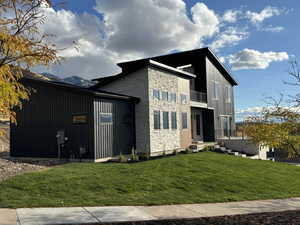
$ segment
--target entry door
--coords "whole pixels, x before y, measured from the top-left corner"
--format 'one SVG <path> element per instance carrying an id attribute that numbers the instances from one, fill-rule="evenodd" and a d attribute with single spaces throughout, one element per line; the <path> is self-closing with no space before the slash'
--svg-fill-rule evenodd
<path id="1" fill-rule="evenodd" d="M 193 141 L 203 141 L 203 127 L 202 116 L 202 112 L 200 111 L 193 111 L 192 116 L 193 114 L 193 128 L 192 126 L 193 132 Z"/>

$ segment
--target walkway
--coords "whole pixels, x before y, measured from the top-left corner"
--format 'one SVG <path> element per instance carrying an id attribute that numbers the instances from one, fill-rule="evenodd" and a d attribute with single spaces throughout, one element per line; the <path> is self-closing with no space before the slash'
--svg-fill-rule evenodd
<path id="1" fill-rule="evenodd" d="M 292 210 L 300 210 L 300 198 L 289 198 L 291 199 L 250 201 L 223 203 L 197 204 L 170 205 L 160 206 L 124 206 L 102 207 L 83 207 L 61 208 L 25 208 L 14 210 L 0 209 L 0 225 L 32 225 L 55 224 L 74 224 L 78 223 L 83 224 L 107 222 L 140 221 L 168 219 L 187 218 L 207 217 L 244 214 L 285 211 Z"/>

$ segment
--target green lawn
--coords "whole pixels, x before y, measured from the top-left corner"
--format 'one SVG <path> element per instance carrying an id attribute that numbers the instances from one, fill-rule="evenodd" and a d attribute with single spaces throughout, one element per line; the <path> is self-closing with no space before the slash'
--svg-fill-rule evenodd
<path id="1" fill-rule="evenodd" d="M 209 152 L 192 154 L 185 154 L 154 160 L 131 164 L 105 163 L 70 163 L 47 170 L 14 177 L 0 184 L 0 207 L 8 207 L 12 208 L 27 207 L 95 206 L 110 205 L 147 205 L 193 203 L 216 202 L 262 199 L 281 198 L 300 196 L 300 167 L 281 163 L 273 163 L 269 161 L 261 161 L 241 158 Z"/>

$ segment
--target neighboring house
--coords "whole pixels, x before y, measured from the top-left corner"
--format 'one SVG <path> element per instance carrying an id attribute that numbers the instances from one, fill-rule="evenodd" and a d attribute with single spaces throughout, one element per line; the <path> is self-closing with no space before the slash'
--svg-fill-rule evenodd
<path id="1" fill-rule="evenodd" d="M 214 142 L 219 138 L 235 135 L 234 94 L 233 88 L 237 83 L 227 70 L 209 48 L 205 48 L 190 51 L 177 53 L 118 64 L 122 68 L 122 72 L 118 75 L 96 79 L 99 83 L 92 88 L 99 90 L 104 90 L 136 97 L 141 100 L 135 107 L 136 139 L 136 147 L 138 152 L 148 152 L 152 155 L 160 154 L 165 151 L 189 147 L 192 143 L 205 142 Z"/>
<path id="2" fill-rule="evenodd" d="M 67 157 L 82 157 L 86 159 L 95 160 L 117 156 L 121 153 L 130 154 L 133 147 L 139 153 L 146 153 L 152 156 L 175 150 L 188 148 L 192 144 L 206 142 L 213 143 L 219 138 L 227 137 L 235 134 L 234 96 L 233 88 L 237 83 L 215 55 L 207 48 L 195 50 L 117 64 L 122 68 L 122 72 L 117 75 L 96 79 L 97 84 L 89 89 L 56 82 L 27 78 L 23 80 L 25 85 L 35 90 L 30 101 L 23 104 L 22 110 L 17 110 L 18 126 L 12 125 L 11 134 L 11 156 L 18 157 L 35 157 L 44 158 Z"/>

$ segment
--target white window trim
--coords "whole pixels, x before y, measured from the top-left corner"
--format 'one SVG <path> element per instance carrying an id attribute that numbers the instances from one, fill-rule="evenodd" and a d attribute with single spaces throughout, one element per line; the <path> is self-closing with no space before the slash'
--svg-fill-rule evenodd
<path id="1" fill-rule="evenodd" d="M 231 103 L 232 99 L 231 90 L 231 86 L 229 85 L 225 85 L 225 93 L 226 91 L 226 87 L 228 91 L 228 93 L 226 93 L 226 100 L 225 98 L 226 103 Z"/>
<path id="2" fill-rule="evenodd" d="M 219 87 L 219 82 L 214 80 L 212 81 L 213 83 L 213 98 L 211 99 L 216 100 L 220 99 L 219 98 L 219 93 L 220 91 L 218 87 Z M 216 88 L 216 96 L 215 93 L 215 86 Z"/>

